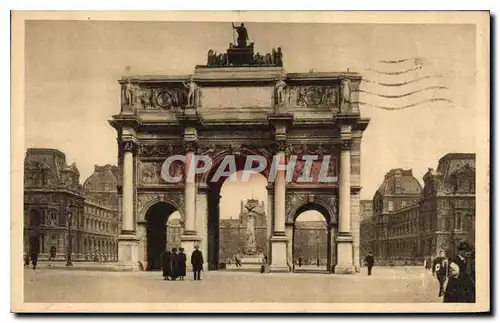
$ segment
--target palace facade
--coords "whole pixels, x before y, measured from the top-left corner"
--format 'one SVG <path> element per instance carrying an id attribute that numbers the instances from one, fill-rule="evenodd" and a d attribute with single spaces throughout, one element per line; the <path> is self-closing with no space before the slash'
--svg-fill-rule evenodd
<path id="1" fill-rule="evenodd" d="M 24 253 L 38 252 L 40 260 L 66 260 L 68 254 L 71 250 L 72 260 L 81 261 L 117 261 L 117 238 L 119 225 L 117 207 L 118 203 L 109 202 L 116 198 L 117 177 L 114 180 L 114 193 L 112 186 L 101 185 L 100 181 L 96 179 L 104 169 L 111 169 L 110 164 L 101 168 L 96 165 L 96 171 L 86 182 L 83 186 L 79 184 L 79 172 L 75 164 L 67 165 L 65 154 L 56 149 L 28 148 L 26 155 L 24 165 Z M 106 198 L 102 199 L 93 194 L 90 183 L 94 183 L 95 187 L 104 187 Z"/>
<path id="2" fill-rule="evenodd" d="M 440 159 L 436 170 L 430 168 L 423 178 L 424 184 L 423 188 L 413 175 L 411 170 L 393 169 L 386 174 L 383 182 L 375 194 L 373 200 L 373 208 L 374 214 L 371 220 L 363 221 L 363 226 L 362 244 L 373 250 L 378 263 L 413 264 L 422 262 L 426 257 L 436 257 L 442 249 L 450 257 L 455 257 L 456 247 L 460 241 L 467 241 L 474 244 L 475 240 L 475 154 L 455 153 L 450 153 Z"/>

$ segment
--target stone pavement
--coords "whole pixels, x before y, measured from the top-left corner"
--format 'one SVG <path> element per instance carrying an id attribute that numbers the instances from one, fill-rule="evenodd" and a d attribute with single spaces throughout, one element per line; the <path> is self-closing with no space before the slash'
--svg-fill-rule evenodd
<path id="1" fill-rule="evenodd" d="M 29 269 L 24 269 L 25 302 L 59 303 L 114 302 L 182 303 L 187 302 L 276 302 L 331 303 L 354 303 L 363 302 L 384 303 L 443 302 L 437 297 L 438 289 L 437 280 L 424 271 L 422 267 L 375 267 L 372 276 L 367 276 L 364 267 L 361 273 L 354 275 L 334 275 L 310 273 L 291 274 L 285 273 L 265 274 L 246 272 L 210 271 L 204 276 L 202 281 L 193 281 L 190 274 L 185 281 L 163 281 L 160 272 L 104 272 L 100 271 Z"/>

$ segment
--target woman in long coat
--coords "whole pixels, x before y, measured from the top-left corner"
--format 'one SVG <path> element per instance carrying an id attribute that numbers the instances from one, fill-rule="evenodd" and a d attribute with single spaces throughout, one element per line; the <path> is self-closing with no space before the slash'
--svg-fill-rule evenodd
<path id="1" fill-rule="evenodd" d="M 177 248 L 172 248 L 171 265 L 172 275 L 171 273 L 172 280 L 176 280 L 177 277 L 179 277 L 179 263 L 178 259 L 179 257 L 177 252 Z"/>
<path id="2" fill-rule="evenodd" d="M 170 280 L 170 279 L 172 276 L 172 266 L 171 261 L 172 255 L 170 251 L 166 250 L 165 251 L 162 256 L 162 268 L 164 280 Z"/>
<path id="3" fill-rule="evenodd" d="M 183 248 L 180 248 L 180 253 L 179 251 L 178 257 L 179 275 L 181 280 L 184 280 L 184 278 L 186 275 L 186 262 L 187 258 Z"/>

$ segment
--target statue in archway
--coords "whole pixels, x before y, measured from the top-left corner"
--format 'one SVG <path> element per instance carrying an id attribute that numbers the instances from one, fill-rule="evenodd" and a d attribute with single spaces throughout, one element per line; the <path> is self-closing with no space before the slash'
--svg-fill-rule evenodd
<path id="1" fill-rule="evenodd" d="M 255 216 L 251 213 L 248 214 L 246 232 L 245 239 L 246 237 L 245 243 L 245 247 L 244 251 L 245 255 L 254 255 L 257 251 L 256 243 L 255 230 Z"/>

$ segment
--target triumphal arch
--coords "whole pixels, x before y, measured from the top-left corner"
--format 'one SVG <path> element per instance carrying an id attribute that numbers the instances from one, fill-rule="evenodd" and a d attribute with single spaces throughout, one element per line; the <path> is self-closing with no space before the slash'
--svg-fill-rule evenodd
<path id="1" fill-rule="evenodd" d="M 262 156 L 271 163 L 259 172 L 270 178 L 272 160 L 287 163 L 293 155 L 297 159 L 289 177 L 288 169 L 276 168 L 274 180 L 268 182 L 267 227 L 268 246 L 266 252 L 271 271 L 289 271 L 293 260 L 293 228 L 296 217 L 305 210 L 316 210 L 324 215 L 328 226 L 328 267 L 334 273 L 354 273 L 360 264 L 359 239 L 360 142 L 370 119 L 361 117 L 357 102 L 361 76 L 351 72 L 323 72 L 287 73 L 283 67 L 283 53 L 281 48 L 273 49 L 266 56 L 254 52 L 254 44 L 244 42 L 238 37 L 238 44 L 231 44 L 225 53 L 220 54 L 210 49 L 206 65 L 196 65 L 192 75 L 172 76 L 131 76 L 121 78 L 121 111 L 109 122 L 118 132 L 118 162 L 122 172 L 122 184 L 119 188 L 121 221 L 122 228 L 119 237 L 119 268 L 124 270 L 151 269 L 159 268 L 161 253 L 165 248 L 165 225 L 168 215 L 178 210 L 181 215 L 182 232 L 181 243 L 189 256 L 195 245 L 199 246 L 208 269 L 216 269 L 218 264 L 220 190 L 225 177 L 215 176 L 216 171 L 227 156 L 234 156 L 237 171 L 242 170 L 249 156 Z M 186 180 L 187 162 L 177 161 L 165 168 L 170 175 L 181 175 L 181 182 L 169 182 L 164 179 L 165 160 L 172 155 L 180 155 L 191 161 L 196 156 L 207 156 L 212 162 L 210 168 L 195 177 L 193 181 Z M 328 176 L 339 180 L 324 182 L 313 176 L 313 181 L 299 181 L 305 165 L 310 162 L 310 173 L 317 173 L 324 156 L 329 156 Z M 310 161 L 303 159 L 307 154 L 319 157 Z"/>

